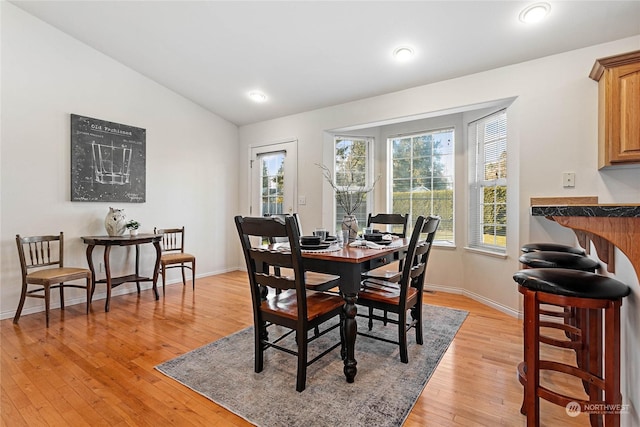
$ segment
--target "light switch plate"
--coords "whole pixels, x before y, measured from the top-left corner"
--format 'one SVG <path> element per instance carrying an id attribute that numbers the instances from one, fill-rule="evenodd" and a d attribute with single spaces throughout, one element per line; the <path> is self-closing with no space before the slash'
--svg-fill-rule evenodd
<path id="1" fill-rule="evenodd" d="M 563 187 L 575 187 L 575 173 L 571 172 L 564 172 L 563 175 Z"/>

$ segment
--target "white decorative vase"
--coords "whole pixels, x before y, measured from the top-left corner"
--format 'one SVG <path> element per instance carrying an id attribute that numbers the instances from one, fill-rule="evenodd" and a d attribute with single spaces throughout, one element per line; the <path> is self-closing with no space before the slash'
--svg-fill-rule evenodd
<path id="1" fill-rule="evenodd" d="M 109 236 L 122 236 L 126 229 L 126 217 L 123 209 L 115 209 L 110 207 L 107 215 L 105 219 L 105 228 Z"/>
<path id="2" fill-rule="evenodd" d="M 349 231 L 349 240 L 352 241 L 356 239 L 358 231 L 358 223 L 357 219 L 355 215 L 345 215 L 342 222 L 341 227 L 342 225 L 342 230 Z"/>
<path id="3" fill-rule="evenodd" d="M 130 229 L 129 231 L 131 236 L 136 236 L 138 235 L 138 231 L 140 230 L 136 229 Z"/>

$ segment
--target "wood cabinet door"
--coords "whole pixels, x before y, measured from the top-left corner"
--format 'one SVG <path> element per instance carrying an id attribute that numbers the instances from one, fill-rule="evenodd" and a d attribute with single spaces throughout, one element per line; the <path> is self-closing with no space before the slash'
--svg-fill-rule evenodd
<path id="1" fill-rule="evenodd" d="M 606 81 L 606 90 L 605 136 L 609 163 L 640 163 L 640 62 L 621 66 L 610 69 Z"/>

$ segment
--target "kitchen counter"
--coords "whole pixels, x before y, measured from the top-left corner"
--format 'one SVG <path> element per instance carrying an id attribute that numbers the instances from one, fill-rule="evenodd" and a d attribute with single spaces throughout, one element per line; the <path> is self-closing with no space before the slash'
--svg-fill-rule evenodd
<path id="1" fill-rule="evenodd" d="M 624 204 L 620 205 L 610 204 L 596 204 L 594 205 L 569 205 L 547 206 L 531 206 L 531 214 L 534 216 L 566 216 L 589 217 L 640 217 L 640 205 Z"/>
<path id="2" fill-rule="evenodd" d="M 589 246 L 589 241 L 593 242 L 600 259 L 607 263 L 608 272 L 615 272 L 614 252 L 613 245 L 621 251 L 628 257 L 640 279 L 640 204 L 568 204 L 552 205 L 540 204 L 531 204 L 531 216 L 543 216 L 573 230 L 582 246 L 588 250 Z"/>

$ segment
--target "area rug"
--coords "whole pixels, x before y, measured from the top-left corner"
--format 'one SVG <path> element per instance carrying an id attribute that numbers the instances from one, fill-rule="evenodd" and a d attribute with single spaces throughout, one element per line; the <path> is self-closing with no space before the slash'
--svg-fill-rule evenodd
<path id="1" fill-rule="evenodd" d="M 357 375 L 353 384 L 345 381 L 339 347 L 308 367 L 306 389 L 301 393 L 296 392 L 296 357 L 273 349 L 266 351 L 263 373 L 254 373 L 254 348 L 253 327 L 247 328 L 159 365 L 156 369 L 255 425 L 267 427 L 286 426 L 401 426 L 405 420 L 468 313 L 448 308 L 423 305 L 424 345 L 416 345 L 414 329 L 409 332 L 409 364 L 400 363 L 398 346 L 362 336 L 357 336 L 356 345 Z M 309 360 L 331 344 L 339 340 L 338 328 L 309 344 Z M 372 332 L 393 339 L 397 339 L 397 326 L 376 321 Z M 358 331 L 367 331 L 367 319 L 358 317 Z M 269 329 L 271 337 L 276 331 L 272 325 Z"/>

